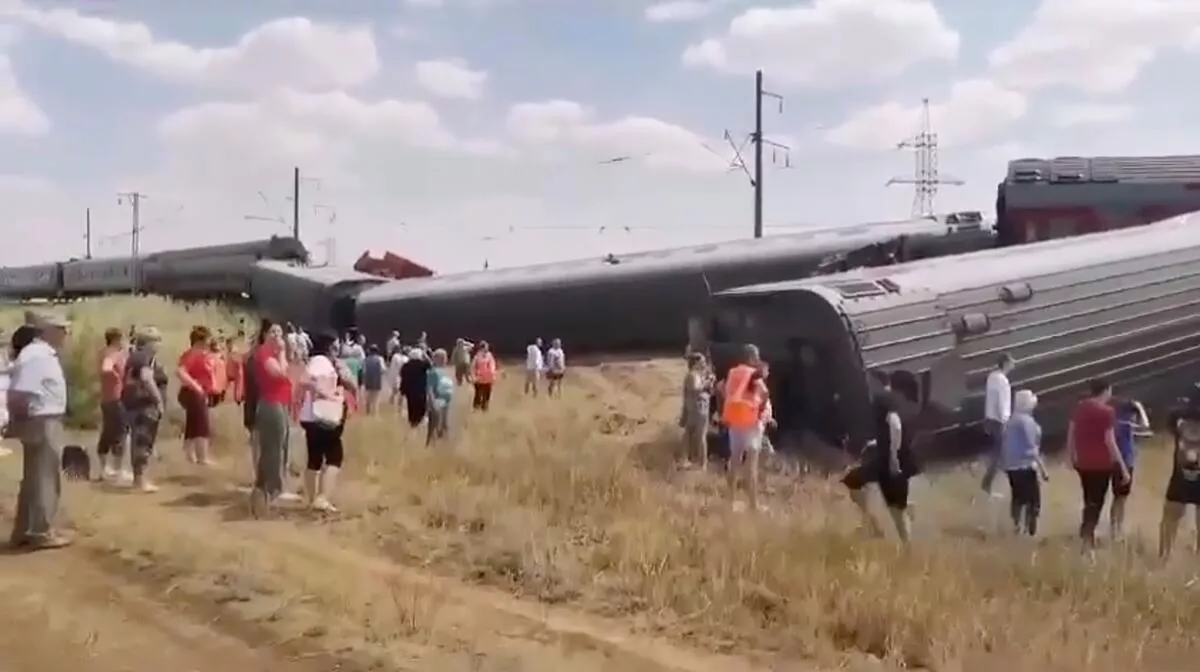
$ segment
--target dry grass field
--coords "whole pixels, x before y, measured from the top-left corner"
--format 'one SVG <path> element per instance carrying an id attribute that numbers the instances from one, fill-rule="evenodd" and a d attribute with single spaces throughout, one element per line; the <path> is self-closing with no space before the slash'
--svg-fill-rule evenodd
<path id="1" fill-rule="evenodd" d="M 1173 567 L 1157 568 L 1149 561 L 1167 469 L 1165 455 L 1149 447 L 1142 458 L 1130 517 L 1137 534 L 1124 547 L 1103 549 L 1094 565 L 1083 562 L 1070 538 L 1076 516 L 1076 480 L 1061 467 L 1052 472 L 1043 541 L 1027 543 L 1003 533 L 1002 514 L 975 500 L 976 476 L 963 470 L 923 478 L 916 493 L 916 537 L 911 551 L 861 536 L 844 494 L 825 478 L 772 475 L 768 514 L 734 513 L 717 477 L 672 469 L 679 366 L 673 362 L 613 364 L 573 371 L 562 399 L 524 399 L 518 381 L 501 381 L 489 416 L 458 414 L 451 442 L 432 450 L 390 414 L 350 420 L 339 516 L 323 518 L 298 509 L 268 521 L 249 521 L 241 485 L 248 479 L 248 450 L 236 406 L 219 409 L 216 468 L 202 472 L 184 462 L 174 424 L 160 443 L 159 494 L 143 495 L 83 482 L 66 486 L 64 515 L 78 542 L 62 551 L 0 557 L 0 668 L 32 672 L 144 670 L 314 672 L 337 670 L 648 672 L 928 668 L 939 670 L 1193 670 L 1200 650 L 1200 600 L 1195 557 L 1182 547 Z M 236 329 L 236 317 L 212 307 L 184 310 L 156 300 L 109 299 L 73 305 L 75 351 L 66 354 L 80 386 L 75 414 L 86 425 L 88 387 L 100 330 L 110 325 L 154 324 L 168 333 L 167 357 L 179 351 L 192 323 Z M 20 467 L 19 452 L 0 460 L 0 513 L 9 524 Z M 79 429 L 78 443 L 92 444 L 94 433 Z M 21 317 L 13 310 L 0 317 L 10 327 Z"/>

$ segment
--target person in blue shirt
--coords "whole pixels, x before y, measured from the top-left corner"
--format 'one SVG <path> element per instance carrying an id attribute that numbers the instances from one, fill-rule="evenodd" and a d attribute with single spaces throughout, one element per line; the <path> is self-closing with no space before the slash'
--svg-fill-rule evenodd
<path id="1" fill-rule="evenodd" d="M 999 465 L 1007 475 L 1011 490 L 1011 514 L 1015 532 L 1036 536 L 1041 506 L 1041 481 L 1048 480 L 1047 472 L 1041 453 L 1042 429 L 1032 414 L 1037 404 L 1037 397 L 1031 390 L 1021 389 L 1013 396 L 1012 413 L 1000 431 L 1000 444 Z"/>
<path id="2" fill-rule="evenodd" d="M 437 349 L 432 354 L 430 367 L 426 375 L 428 407 L 427 445 L 444 438 L 448 430 L 450 408 L 456 384 L 453 376 L 448 370 L 448 353 L 443 349 Z"/>
<path id="3" fill-rule="evenodd" d="M 1110 535 L 1113 540 L 1119 540 L 1123 535 L 1127 500 L 1132 488 L 1133 474 L 1137 453 L 1137 438 L 1140 433 L 1149 429 L 1149 421 L 1145 410 L 1141 403 L 1135 400 L 1113 396 L 1110 401 L 1116 415 L 1115 441 L 1131 477 L 1127 480 L 1113 479 L 1112 484 L 1113 501 L 1110 510 Z"/>

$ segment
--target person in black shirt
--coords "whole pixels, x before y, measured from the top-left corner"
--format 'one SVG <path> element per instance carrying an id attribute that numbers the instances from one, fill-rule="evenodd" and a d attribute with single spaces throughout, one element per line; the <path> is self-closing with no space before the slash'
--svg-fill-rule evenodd
<path id="1" fill-rule="evenodd" d="M 902 543 L 908 543 L 910 528 L 908 515 L 910 479 L 919 472 L 913 448 L 915 429 L 915 405 L 918 397 L 916 380 L 909 372 L 898 371 L 891 374 L 883 390 L 874 396 L 872 403 L 873 441 L 864 449 L 860 463 L 845 475 L 843 482 L 850 491 L 851 498 L 860 509 L 867 527 L 873 534 L 882 535 L 882 529 L 869 511 L 865 488 L 872 483 L 877 483 Z"/>
<path id="2" fill-rule="evenodd" d="M 1165 494 L 1165 500 L 1160 530 L 1160 559 L 1167 561 L 1173 549 L 1178 530 L 1189 506 L 1195 507 L 1197 520 L 1200 521 L 1200 394 L 1194 392 L 1183 406 L 1170 414 L 1168 424 L 1174 440 L 1174 455 L 1172 471 Z M 1200 549 L 1200 526 L 1197 530 L 1197 544 Z"/>

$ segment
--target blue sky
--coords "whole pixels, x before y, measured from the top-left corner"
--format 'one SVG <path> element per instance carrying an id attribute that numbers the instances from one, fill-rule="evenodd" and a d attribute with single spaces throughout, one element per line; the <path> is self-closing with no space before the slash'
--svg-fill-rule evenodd
<path id="1" fill-rule="evenodd" d="M 725 129 L 739 138 L 751 129 L 753 68 L 764 68 L 769 88 L 786 96 L 782 113 L 768 106 L 767 135 L 792 146 L 789 169 L 773 168 L 766 173 L 768 231 L 907 217 L 912 192 L 883 184 L 911 170 L 912 157 L 891 147 L 917 130 L 917 104 L 929 96 L 943 141 L 942 170 L 967 184 L 943 190 L 940 209 L 989 209 L 1006 160 L 1024 155 L 1189 153 L 1196 146 L 1195 95 L 1181 75 L 1198 63 L 1200 4 L 1192 0 L 1020 0 L 997 4 L 918 0 L 714 1 L 569 3 L 544 0 L 387 0 L 230 3 L 219 13 L 211 5 L 133 0 L 62 3 L 0 0 L 0 188 L 13 229 L 32 231 L 0 248 L 0 264 L 80 255 L 83 211 L 92 207 L 96 254 L 119 254 L 128 250 L 128 210 L 116 203 L 116 191 L 146 192 L 144 250 L 243 239 L 286 230 L 287 197 L 292 164 L 309 175 L 302 198 L 303 236 L 318 256 L 346 264 L 364 249 L 391 249 L 443 270 L 518 264 L 738 237 L 750 231 L 750 192 L 744 176 L 729 172 Z M 602 163 L 616 154 L 635 157 L 619 165 Z"/>

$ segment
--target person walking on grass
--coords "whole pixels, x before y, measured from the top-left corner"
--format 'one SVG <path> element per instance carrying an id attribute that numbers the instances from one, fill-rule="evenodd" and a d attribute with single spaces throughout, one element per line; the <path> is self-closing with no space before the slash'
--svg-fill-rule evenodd
<path id="1" fill-rule="evenodd" d="M 400 387 L 401 377 L 401 371 L 404 365 L 407 361 L 407 357 L 403 348 L 397 347 L 389 355 L 386 387 L 389 395 L 388 402 L 391 405 L 395 405 L 399 406 L 402 395 Z"/>
<path id="2" fill-rule="evenodd" d="M 177 374 L 180 384 L 178 400 L 185 412 L 184 445 L 186 457 L 192 463 L 206 466 L 211 464 L 210 451 L 211 430 L 209 398 L 212 388 L 212 370 L 208 345 L 212 335 L 207 327 L 195 326 L 189 335 L 190 348 L 181 355 L 178 363 Z"/>
<path id="3" fill-rule="evenodd" d="M 122 390 L 126 374 L 126 365 L 130 352 L 125 348 L 123 332 L 117 328 L 109 328 L 104 332 L 105 345 L 99 356 L 99 366 L 101 425 L 97 446 L 101 478 L 105 480 L 126 480 L 127 473 L 122 471 L 125 452 L 125 446 L 129 429 L 122 404 Z"/>
<path id="4" fill-rule="evenodd" d="M 1168 422 L 1173 441 L 1172 468 L 1165 494 L 1160 530 L 1159 557 L 1164 563 L 1170 559 L 1182 521 L 1191 506 L 1196 520 L 1196 551 L 1200 553 L 1200 388 L 1192 390 L 1185 405 L 1171 413 Z"/>
<path id="5" fill-rule="evenodd" d="M 301 384 L 303 397 L 300 413 L 300 423 L 305 434 L 306 456 L 305 491 L 308 505 L 314 510 L 334 514 L 338 509 L 331 503 L 338 476 L 344 461 L 343 435 L 348 414 L 345 391 L 354 387 L 355 382 L 349 369 L 336 358 L 336 334 L 317 334 Z"/>
<path id="6" fill-rule="evenodd" d="M 124 369 L 123 390 L 121 403 L 123 415 L 129 420 L 130 458 L 132 470 L 132 486 L 145 494 L 159 490 L 149 477 L 149 470 L 165 408 L 165 402 L 169 379 L 158 359 L 158 350 L 161 339 L 159 331 L 153 327 L 147 327 L 140 330 L 134 340 L 135 350 L 131 353 Z"/>
<path id="7" fill-rule="evenodd" d="M 1114 482 L 1112 490 L 1113 500 L 1110 506 L 1110 537 L 1114 540 L 1124 539 L 1124 526 L 1128 498 L 1132 491 L 1132 481 L 1137 455 L 1137 435 L 1150 429 L 1149 419 L 1144 407 L 1139 401 L 1114 396 L 1110 402 L 1116 416 L 1115 438 L 1118 449 L 1131 477 L 1125 483 Z"/>
<path id="8" fill-rule="evenodd" d="M 365 411 L 367 415 L 374 415 L 378 409 L 384 385 L 385 369 L 385 363 L 378 346 L 371 343 L 367 350 L 367 355 L 364 361 L 361 379 L 364 396 Z"/>
<path id="9" fill-rule="evenodd" d="M 998 497 L 993 488 L 995 478 L 999 470 L 1000 457 L 1003 449 L 1003 428 L 1011 416 L 1012 402 L 1011 384 L 1008 376 L 1016 364 L 1012 355 L 1002 354 L 995 367 L 987 376 L 984 415 L 984 429 L 988 439 L 988 451 L 985 457 L 986 465 L 985 472 L 981 482 L 981 487 L 985 494 L 993 498 Z"/>
<path id="10" fill-rule="evenodd" d="M 452 351 L 450 356 L 454 371 L 454 376 L 456 385 L 462 385 L 470 381 L 473 344 L 462 338 L 458 338 Z"/>
<path id="11" fill-rule="evenodd" d="M 1131 481 L 1130 472 L 1116 442 L 1116 414 L 1110 403 L 1112 385 L 1104 379 L 1095 379 L 1088 384 L 1088 396 L 1075 407 L 1068 429 L 1067 448 L 1069 457 L 1079 476 L 1083 503 L 1079 535 L 1085 551 L 1092 552 L 1096 546 L 1096 531 L 1110 489 L 1119 489 Z"/>
<path id="12" fill-rule="evenodd" d="M 759 466 L 763 444 L 761 426 L 763 402 L 769 395 L 762 373 L 763 364 L 757 346 L 747 345 L 744 350 L 742 362 L 732 367 L 727 375 L 722 396 L 722 421 L 728 431 L 730 454 L 727 470 L 728 489 L 735 508 L 741 507 L 736 498 L 740 483 L 745 483 L 750 506 L 754 511 L 763 509 L 759 502 Z"/>
<path id="13" fill-rule="evenodd" d="M 1003 450 L 1001 456 L 1001 467 L 1006 473 L 1011 489 L 1011 519 L 1016 533 L 1036 536 L 1041 508 L 1041 482 L 1048 480 L 1048 473 L 1041 454 L 1042 429 L 1032 415 L 1037 403 L 1037 397 L 1032 391 L 1023 389 L 1014 394 L 1012 414 L 1003 430 Z"/>
<path id="14" fill-rule="evenodd" d="M 260 396 L 255 418 L 255 430 L 258 441 L 258 456 L 254 488 L 251 494 L 251 513 L 257 518 L 263 518 L 268 514 L 270 506 L 284 493 L 288 461 L 289 436 L 291 419 L 290 413 L 293 395 L 283 331 L 278 325 L 272 325 L 255 354 L 256 373 Z"/>
<path id="15" fill-rule="evenodd" d="M 10 417 L 17 426 L 23 452 L 23 471 L 10 541 L 13 549 L 36 550 L 61 548 L 70 544 L 70 539 L 54 530 L 61 494 L 61 455 L 64 443 L 63 417 L 66 413 L 68 397 L 67 382 L 58 355 L 66 341 L 70 325 L 69 321 L 55 315 L 37 315 L 33 321 L 34 338 L 22 348 L 13 366 L 11 383 L 6 400 Z"/>
<path id="16" fill-rule="evenodd" d="M 405 400 L 405 406 L 409 425 L 414 428 L 418 427 L 424 421 L 428 408 L 428 373 L 430 369 L 430 364 L 423 349 L 417 347 L 409 349 L 408 360 L 401 369 L 400 376 L 400 391 Z"/>
<path id="17" fill-rule="evenodd" d="M 687 458 L 706 472 L 708 467 L 708 457 L 707 438 L 711 422 L 712 380 L 704 355 L 698 352 L 690 352 L 687 358 L 688 367 L 683 383 L 682 405 L 679 424 L 684 431 L 684 436 Z"/>
<path id="18" fill-rule="evenodd" d="M 547 396 L 552 397 L 561 397 L 562 385 L 566 370 L 566 358 L 561 339 L 554 338 L 551 343 L 546 355 Z"/>
<path id="19" fill-rule="evenodd" d="M 541 338 L 536 338 L 527 346 L 526 353 L 524 394 L 537 397 L 540 384 L 545 368 L 545 363 L 542 350 L 543 342 Z"/>
<path id="20" fill-rule="evenodd" d="M 486 341 L 481 341 L 475 348 L 471 368 L 471 378 L 473 382 L 474 392 L 472 402 L 473 409 L 484 412 L 488 411 L 497 375 L 497 362 Z"/>
<path id="21" fill-rule="evenodd" d="M 862 516 L 867 529 L 874 535 L 882 535 L 882 529 L 869 510 L 865 487 L 873 483 L 877 484 L 901 542 L 907 544 L 909 540 L 911 523 L 908 515 L 911 478 L 920 473 L 913 447 L 916 430 L 915 403 L 919 397 L 917 382 L 910 372 L 896 371 L 891 373 L 882 390 L 872 398 L 873 439 L 864 449 L 860 463 L 846 474 L 842 481 Z"/>
<path id="22" fill-rule="evenodd" d="M 433 352 L 431 364 L 427 374 L 427 401 L 429 420 L 427 429 L 426 446 L 447 437 L 452 401 L 456 385 L 451 374 L 447 369 L 448 356 L 445 350 L 438 349 Z"/>

